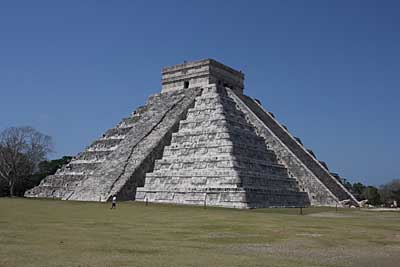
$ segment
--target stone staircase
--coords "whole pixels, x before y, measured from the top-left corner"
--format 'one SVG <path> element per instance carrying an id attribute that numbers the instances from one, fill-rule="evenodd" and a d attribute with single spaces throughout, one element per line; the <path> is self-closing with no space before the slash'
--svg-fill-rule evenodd
<path id="1" fill-rule="evenodd" d="M 173 129 L 186 114 L 187 110 L 192 104 L 200 89 L 196 88 L 189 90 L 164 93 L 151 96 L 145 106 L 140 107 L 129 117 L 124 119 L 115 127 L 109 130 L 100 138 L 94 142 L 68 164 L 64 166 L 53 175 L 46 177 L 40 184 L 25 193 L 26 197 L 56 198 L 68 200 L 106 201 L 112 194 L 118 194 L 121 199 L 134 199 L 137 184 L 143 185 L 145 171 L 151 170 L 155 158 L 160 157 L 163 147 L 169 142 Z"/>
<path id="2" fill-rule="evenodd" d="M 277 162 L 274 152 L 266 147 L 265 140 L 257 135 L 252 125 L 247 122 L 243 113 L 236 108 L 236 104 L 226 93 L 225 88 L 214 86 L 203 89 L 202 95 L 197 97 L 193 108 L 189 109 L 186 120 L 180 122 L 179 131 L 172 135 L 171 144 L 165 148 L 162 158 L 156 161 L 153 172 L 147 173 L 144 187 L 137 190 L 136 200 L 155 202 L 184 204 L 207 205 L 240 208 L 271 207 L 296 207 L 309 205 L 307 193 L 300 192 L 296 179 L 290 177 L 285 167 Z"/>

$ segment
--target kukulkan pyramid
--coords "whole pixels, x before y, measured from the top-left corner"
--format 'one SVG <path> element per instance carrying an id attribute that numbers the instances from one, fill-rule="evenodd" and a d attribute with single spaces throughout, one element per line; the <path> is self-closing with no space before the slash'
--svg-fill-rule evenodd
<path id="1" fill-rule="evenodd" d="M 291 135 L 286 128 L 275 119 L 272 113 L 265 110 L 258 101 L 243 94 L 244 84 L 244 74 L 211 59 L 207 59 L 163 68 L 162 73 L 162 92 L 149 97 L 147 104 L 136 109 L 128 118 L 124 118 L 117 126 L 107 131 L 68 164 L 43 180 L 40 185 L 26 192 L 25 197 L 57 198 L 65 200 L 96 201 L 107 201 L 114 194 L 120 199 L 152 202 L 216 206 L 238 208 L 324 206 L 342 206 L 344 202 L 357 205 L 357 199 L 343 186 L 339 177 L 329 172 L 326 164 L 318 160 L 311 151 L 304 147 L 299 139 Z"/>

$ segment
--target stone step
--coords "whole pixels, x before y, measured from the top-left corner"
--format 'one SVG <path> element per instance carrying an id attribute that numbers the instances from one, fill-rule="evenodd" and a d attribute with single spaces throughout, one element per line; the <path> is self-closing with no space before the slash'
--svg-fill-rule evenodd
<path id="1" fill-rule="evenodd" d="M 296 180 L 291 178 L 275 178 L 263 177 L 263 179 L 254 179 L 254 177 L 213 176 L 175 176 L 169 175 L 163 177 L 161 173 L 159 176 L 155 175 L 146 175 L 146 181 L 149 184 L 144 187 L 149 190 L 159 188 L 168 189 L 185 188 L 197 186 L 198 187 L 210 187 L 223 186 L 229 188 L 261 188 L 278 191 L 299 191 L 299 189 Z"/>
<path id="2" fill-rule="evenodd" d="M 195 162 L 230 161 L 238 161 L 251 163 L 264 165 L 271 166 L 275 166 L 285 168 L 283 165 L 276 163 L 272 163 L 264 160 L 260 160 L 255 158 L 250 157 L 246 157 L 243 155 L 237 154 L 239 155 L 233 155 L 229 153 L 224 153 L 212 154 L 208 153 L 201 156 L 195 156 L 189 157 L 191 156 L 179 157 L 165 157 L 165 156 L 161 159 L 156 160 L 156 163 L 164 164 L 168 163 L 189 162 Z"/>
<path id="3" fill-rule="evenodd" d="M 181 131 L 173 134 L 172 138 L 171 143 L 184 143 L 189 142 L 194 143 L 207 141 L 228 140 L 233 140 L 237 141 L 241 143 L 256 144 L 261 147 L 264 146 L 265 148 L 265 142 L 263 138 L 258 136 L 252 131 L 243 131 L 240 129 L 232 127 L 228 127 L 224 129 L 214 129 L 214 131 L 209 131 L 205 132 L 201 130 L 193 131 Z"/>
<path id="4" fill-rule="evenodd" d="M 113 151 L 90 151 L 86 150 L 78 155 L 77 158 L 79 160 L 85 160 L 89 161 L 93 160 L 95 161 L 104 159 Z"/>
<path id="5" fill-rule="evenodd" d="M 200 116 L 217 114 L 221 114 L 244 117 L 242 112 L 235 108 L 237 107 L 221 105 L 217 105 L 215 106 L 210 106 L 212 107 L 207 106 L 195 107 L 191 108 L 188 112 L 188 117 L 195 117 Z"/>
<path id="6" fill-rule="evenodd" d="M 167 95 L 169 96 L 165 95 L 160 97 L 155 98 L 151 101 L 148 101 L 147 105 L 148 107 L 146 111 L 141 114 L 145 114 L 149 112 L 154 111 L 160 108 L 162 109 L 170 103 L 178 100 L 185 96 L 185 94 L 179 93 L 180 94 Z"/>
<path id="7" fill-rule="evenodd" d="M 242 114 L 242 112 L 238 110 L 235 106 L 229 106 L 221 104 L 216 104 L 218 105 L 210 106 L 201 106 L 197 107 L 195 106 L 189 109 L 188 111 L 188 115 L 198 115 L 205 114 L 220 113 L 230 113 L 232 112 L 236 114 Z"/>
<path id="8" fill-rule="evenodd" d="M 65 170 L 67 170 L 73 172 L 83 172 L 92 171 L 96 169 L 101 163 L 99 162 L 90 162 L 84 163 L 76 162 L 71 162 L 65 166 Z"/>
<path id="9" fill-rule="evenodd" d="M 66 193 L 68 193 L 69 192 L 64 189 L 63 191 L 60 191 L 60 187 L 51 185 L 50 186 L 44 185 L 40 186 L 38 186 L 31 189 L 24 193 L 26 197 L 46 198 L 62 199 Z"/>
<path id="10" fill-rule="evenodd" d="M 89 173 L 91 173 L 91 171 L 72 171 L 68 169 L 66 169 L 66 166 L 64 166 L 56 172 L 55 175 L 62 176 L 80 176 L 85 175 Z"/>
<path id="11" fill-rule="evenodd" d="M 110 152 L 110 153 L 117 149 L 118 145 L 110 147 L 91 147 L 87 148 L 87 150 L 85 151 L 92 152 Z"/>
<path id="12" fill-rule="evenodd" d="M 201 105 L 199 104 L 195 105 L 188 110 L 193 112 L 205 110 L 207 113 L 208 111 L 206 110 L 221 110 L 219 109 L 226 110 L 228 113 L 230 110 L 234 110 L 236 109 L 232 106 L 227 106 L 221 103 L 216 103 L 212 105 L 207 105 L 203 104 Z M 237 112 L 237 111 L 238 110 L 234 111 Z"/>
<path id="13" fill-rule="evenodd" d="M 240 147 L 244 147 L 249 146 L 251 150 L 252 149 L 259 148 L 264 148 L 265 146 L 260 145 L 260 143 L 255 141 L 251 142 L 251 140 L 240 140 L 236 142 L 234 142 L 231 140 L 227 138 L 228 139 L 223 139 L 204 141 L 199 141 L 195 143 L 189 142 L 175 143 L 177 142 L 171 143 L 170 147 L 173 149 L 193 149 L 209 147 L 229 146 Z"/>
<path id="14" fill-rule="evenodd" d="M 226 127 L 220 128 L 205 128 L 193 129 L 190 131 L 186 131 L 181 129 L 177 132 L 173 133 L 173 136 L 190 136 L 214 134 L 221 135 L 225 138 L 227 138 L 231 136 L 232 135 L 243 135 L 258 139 L 258 141 L 263 141 L 264 143 L 264 138 L 263 138 L 259 136 L 253 131 L 245 131 L 239 128 L 231 126 L 232 125 L 227 125 Z"/>
<path id="15" fill-rule="evenodd" d="M 195 106 L 193 107 L 197 108 L 212 107 L 217 107 L 221 105 L 226 107 L 227 106 L 235 107 L 235 102 L 229 98 L 227 97 L 223 98 L 216 96 L 217 97 L 203 98 L 196 98 Z"/>
<path id="16" fill-rule="evenodd" d="M 251 208 L 274 207 L 305 207 L 310 205 L 310 202 L 307 193 L 303 192 L 275 192 L 267 190 L 245 190 L 248 192 L 247 197 L 248 200 L 251 204 Z"/>
<path id="17" fill-rule="evenodd" d="M 117 129 L 128 129 L 133 127 L 138 120 L 139 122 L 140 116 L 138 115 L 136 115 L 134 116 L 122 119 L 122 121 L 118 124 Z"/>
<path id="18" fill-rule="evenodd" d="M 196 97 L 196 103 L 206 102 L 212 106 L 212 104 L 219 103 L 226 105 L 236 106 L 235 102 L 227 95 L 220 94 L 216 93 L 205 93 L 203 92 L 201 96 Z"/>
<path id="19" fill-rule="evenodd" d="M 212 147 L 207 146 L 203 147 L 189 148 L 174 148 L 170 146 L 165 146 L 163 156 L 166 157 L 194 156 L 199 156 L 209 154 L 237 154 L 252 158 L 263 159 L 270 162 L 277 162 L 276 156 L 273 152 L 266 149 L 262 150 L 255 146 L 239 145 L 235 144 L 235 145 L 220 146 Z"/>
<path id="20" fill-rule="evenodd" d="M 117 140 L 121 141 L 125 139 L 126 136 L 124 135 L 118 135 L 120 136 L 115 135 L 115 136 L 104 137 L 97 139 L 102 141 L 111 140 Z"/>
<path id="21" fill-rule="evenodd" d="M 221 129 L 235 127 L 239 129 L 241 129 L 245 131 L 249 131 L 253 132 L 254 130 L 250 125 L 244 122 L 237 121 L 227 118 L 223 119 L 213 119 L 201 121 L 190 121 L 184 120 L 180 122 L 180 131 L 191 131 L 197 129 L 201 129 L 214 128 Z"/>
<path id="22" fill-rule="evenodd" d="M 146 113 L 148 110 L 150 105 L 142 105 L 144 106 L 139 106 L 136 110 L 135 114 L 139 114 L 140 115 Z M 136 117 L 135 115 L 134 118 Z"/>
<path id="23" fill-rule="evenodd" d="M 236 114 L 223 112 L 221 113 L 215 112 L 213 113 L 205 113 L 194 116 L 187 116 L 187 118 L 183 121 L 186 122 L 191 122 L 195 123 L 207 121 L 222 120 L 233 121 L 237 123 L 245 124 L 251 127 L 247 122 L 244 117 L 239 114 Z"/>
<path id="24" fill-rule="evenodd" d="M 183 96 L 187 92 L 181 91 L 173 91 L 169 92 L 165 92 L 149 96 L 147 103 L 150 104 L 156 104 L 160 102 L 164 102 L 167 101 L 172 100 L 175 98 Z"/>
<path id="25" fill-rule="evenodd" d="M 139 187 L 137 191 L 162 192 L 174 192 L 179 193 L 177 192 L 196 193 L 208 193 L 208 194 L 220 192 L 253 192 L 261 194 L 266 194 L 288 196 L 288 197 L 299 194 L 301 195 L 306 192 L 286 192 L 282 190 L 273 190 L 266 188 L 262 188 L 240 187 L 200 187 L 194 186 L 192 187 L 188 187 L 184 188 L 184 192 L 181 188 L 169 189 L 165 190 L 161 189 L 156 190 L 150 189 L 145 188 L 147 187 Z"/>
<path id="26" fill-rule="evenodd" d="M 239 169 L 243 169 L 245 170 L 250 169 L 261 172 L 265 173 L 265 175 L 277 175 L 281 176 L 288 177 L 288 173 L 286 168 L 284 166 L 280 165 L 268 165 L 272 163 L 265 162 L 264 164 L 263 164 L 259 162 L 254 162 L 254 160 L 251 162 L 241 161 L 237 161 L 235 168 Z"/>
<path id="27" fill-rule="evenodd" d="M 212 158 L 216 155 L 221 156 L 226 156 L 230 158 L 236 159 L 247 158 L 257 161 L 266 162 L 274 164 L 278 164 L 278 163 L 274 155 L 270 153 L 262 151 L 254 151 L 244 149 L 240 149 L 240 151 L 237 147 L 229 146 L 223 147 L 217 147 L 209 149 L 208 147 L 199 148 L 193 149 L 188 149 L 170 150 L 168 146 L 164 151 L 163 158 L 170 160 L 174 159 L 178 160 L 183 157 L 188 158 L 198 158 L 207 157 Z"/>
<path id="28" fill-rule="evenodd" d="M 299 191 L 299 187 L 297 182 L 295 179 L 291 178 L 285 178 L 271 179 L 270 177 L 266 177 L 258 178 L 251 176 L 242 176 L 242 186 L 246 188 L 261 188 L 277 190 L 298 191 Z"/>
<path id="29" fill-rule="evenodd" d="M 176 178 L 185 177 L 187 178 L 192 177 L 202 177 L 213 178 L 217 179 L 220 177 L 231 177 L 232 181 L 236 181 L 236 183 L 242 183 L 241 177 L 251 177 L 258 180 L 261 179 L 275 180 L 273 179 L 281 180 L 281 179 L 285 180 L 290 179 L 288 180 L 293 180 L 297 183 L 294 178 L 288 178 L 288 176 L 270 175 L 266 176 L 266 175 L 262 173 L 243 170 L 225 169 L 216 169 L 210 172 L 204 172 L 204 170 L 187 170 L 181 169 L 183 170 L 172 170 L 168 171 L 168 175 L 164 172 L 154 172 L 146 174 L 146 178 L 165 177 L 178 177 Z"/>
<path id="30" fill-rule="evenodd" d="M 278 176 L 286 178 L 289 177 L 285 168 L 281 168 L 276 166 L 253 164 L 243 162 L 231 161 L 216 161 L 212 162 L 204 162 L 166 163 L 162 164 L 157 162 L 154 168 L 153 173 L 162 173 L 168 171 L 168 172 L 176 170 L 195 170 L 202 171 L 201 174 L 207 176 L 213 176 L 216 170 L 222 170 L 226 169 L 233 168 L 237 170 L 243 169 L 244 170 L 251 167 L 256 171 L 263 172 L 267 176 Z"/>
<path id="31" fill-rule="evenodd" d="M 119 136 L 126 136 L 126 134 L 133 128 L 131 127 L 119 127 L 118 125 L 118 127 L 110 129 L 104 134 L 104 137 Z"/>
<path id="32" fill-rule="evenodd" d="M 259 190 L 227 188 L 203 188 L 198 191 L 196 187 L 192 189 L 188 188 L 184 191 L 179 190 L 173 191 L 162 190 L 154 191 L 148 191 L 144 188 L 138 188 L 136 200 L 141 201 L 146 201 L 164 203 L 174 203 L 196 205 L 204 205 L 219 206 L 235 208 L 247 208 L 280 207 L 301 207 L 309 205 L 308 197 L 306 193 L 302 192 L 277 192 L 269 190 Z"/>
<path id="33" fill-rule="evenodd" d="M 108 149 L 117 147 L 121 141 L 121 139 L 100 139 L 98 140 L 97 140 L 93 143 L 91 145 L 87 150 L 91 151 L 95 151 L 99 150 L 103 151 L 104 150 L 108 150 Z"/>
<path id="34" fill-rule="evenodd" d="M 60 174 L 57 174 L 46 177 L 41 183 L 41 185 L 46 186 L 51 186 L 49 185 L 56 186 L 63 186 L 67 184 L 71 184 L 76 183 L 81 181 L 86 177 L 83 175 L 76 175 Z"/>
<path id="35" fill-rule="evenodd" d="M 81 159 L 77 158 L 79 159 L 75 159 L 70 162 L 70 164 L 89 164 L 93 163 L 100 164 L 104 162 L 105 162 L 105 158 L 99 159 Z"/>
<path id="36" fill-rule="evenodd" d="M 225 156 L 219 156 L 211 157 L 209 156 L 192 158 L 187 157 L 183 159 L 177 159 L 163 158 L 159 160 L 156 160 L 153 172 L 168 170 L 191 169 L 203 169 L 205 173 L 209 172 L 212 173 L 214 168 L 227 168 L 248 169 L 257 170 L 263 172 L 267 174 L 276 175 L 288 176 L 286 168 L 284 166 L 264 161 L 253 159 L 243 158 L 233 158 L 229 155 Z"/>
<path id="37" fill-rule="evenodd" d="M 222 106 L 222 105 L 220 106 L 211 108 L 209 107 L 193 108 L 189 109 L 187 116 L 187 119 L 190 120 L 194 118 L 200 118 L 207 119 L 216 115 L 223 115 L 226 117 L 231 118 L 235 118 L 240 117 L 241 121 L 245 119 L 245 116 L 235 108 L 228 108 Z"/>

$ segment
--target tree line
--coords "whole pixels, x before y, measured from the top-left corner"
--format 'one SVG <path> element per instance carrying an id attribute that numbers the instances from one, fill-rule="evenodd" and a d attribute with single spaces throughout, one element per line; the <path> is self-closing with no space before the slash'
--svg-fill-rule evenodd
<path id="1" fill-rule="evenodd" d="M 25 191 L 39 184 L 42 179 L 49 175 L 53 174 L 61 167 L 69 162 L 73 158 L 68 156 L 53 160 L 47 160 L 48 154 L 52 152 L 53 145 L 51 137 L 43 134 L 31 127 L 12 127 L 4 130 L 0 134 L 0 196 L 23 196 Z M 367 199 L 369 204 L 374 205 L 389 205 L 395 201 L 400 204 L 400 179 L 395 179 L 379 187 L 369 185 L 365 185 L 359 182 L 351 183 L 347 181 L 343 181 L 344 186 L 349 189 L 359 201 Z"/>
<path id="2" fill-rule="evenodd" d="M 381 206 L 379 205 L 390 207 L 395 201 L 400 205 L 400 179 L 394 179 L 378 187 L 370 185 L 366 185 L 360 182 L 351 183 L 345 179 L 342 179 L 341 182 L 354 196 L 358 201 L 368 200 L 368 204 L 375 206 Z"/>
<path id="3" fill-rule="evenodd" d="M 47 156 L 52 152 L 53 145 L 51 137 L 41 133 L 33 128 L 29 127 L 13 127 L 3 130 L 0 134 L 0 196 L 23 196 L 25 191 L 39 184 L 41 180 L 47 176 L 55 173 L 57 169 L 70 161 L 73 157 L 64 157 L 54 160 L 47 160 Z"/>

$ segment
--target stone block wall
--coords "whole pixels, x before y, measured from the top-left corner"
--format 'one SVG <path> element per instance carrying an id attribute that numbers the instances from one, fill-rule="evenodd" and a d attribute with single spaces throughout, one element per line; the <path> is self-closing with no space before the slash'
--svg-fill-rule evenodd
<path id="1" fill-rule="evenodd" d="M 162 71 L 162 92 L 167 92 L 195 87 L 206 87 L 210 84 L 218 84 L 227 86 L 238 92 L 243 92 L 244 84 L 243 86 L 244 74 L 220 63 L 211 59 L 206 59 L 204 60 L 188 62 L 169 67 L 164 67 Z"/>

